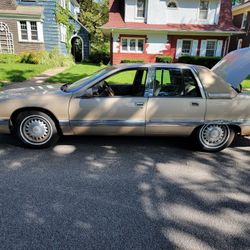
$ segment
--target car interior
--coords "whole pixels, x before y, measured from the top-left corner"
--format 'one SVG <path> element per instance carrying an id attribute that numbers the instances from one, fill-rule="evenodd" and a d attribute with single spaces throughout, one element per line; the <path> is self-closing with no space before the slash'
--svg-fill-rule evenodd
<path id="1" fill-rule="evenodd" d="M 92 89 L 93 96 L 100 97 L 124 96 L 144 96 L 145 87 L 147 75 L 147 69 L 142 68 L 140 69 L 133 69 L 121 71 L 115 74 L 108 77 L 102 81 L 96 84 Z"/>
<path id="2" fill-rule="evenodd" d="M 173 69 L 159 68 L 155 70 L 154 89 L 154 96 L 157 97 L 201 97 L 201 95 L 199 87 L 195 78 L 191 70 L 187 69 Z"/>

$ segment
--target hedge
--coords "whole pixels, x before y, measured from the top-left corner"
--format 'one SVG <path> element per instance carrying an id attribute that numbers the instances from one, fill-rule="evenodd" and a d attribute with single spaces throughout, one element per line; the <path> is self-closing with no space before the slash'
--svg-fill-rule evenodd
<path id="1" fill-rule="evenodd" d="M 180 63 L 191 64 L 204 66 L 208 68 L 211 68 L 216 64 L 223 58 L 219 57 L 209 57 L 191 56 L 183 56 L 178 59 L 179 64 Z"/>
<path id="2" fill-rule="evenodd" d="M 172 63 L 173 61 L 173 57 L 169 56 L 157 56 L 156 58 L 156 62 L 161 63 Z"/>
<path id="3" fill-rule="evenodd" d="M 121 63 L 144 63 L 144 60 L 139 60 L 127 59 L 123 59 L 122 58 Z"/>

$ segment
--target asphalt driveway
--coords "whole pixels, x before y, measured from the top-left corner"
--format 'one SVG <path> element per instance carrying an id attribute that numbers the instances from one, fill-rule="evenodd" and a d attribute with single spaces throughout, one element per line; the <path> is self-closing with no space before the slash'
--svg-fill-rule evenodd
<path id="1" fill-rule="evenodd" d="M 40 150 L 22 149 L 11 136 L 0 136 L 0 249 L 7 249 L 250 249 L 250 139 L 239 139 L 234 147 L 215 154 L 196 152 L 189 149 L 190 144 L 188 139 L 150 138 L 70 137 L 62 139 L 57 146 L 51 149 Z"/>

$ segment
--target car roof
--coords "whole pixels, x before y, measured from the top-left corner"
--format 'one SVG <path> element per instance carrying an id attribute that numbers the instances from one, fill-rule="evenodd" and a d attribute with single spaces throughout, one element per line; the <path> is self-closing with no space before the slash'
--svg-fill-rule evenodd
<path id="1" fill-rule="evenodd" d="M 194 65 L 189 64 L 173 63 L 126 63 L 122 64 L 117 64 L 112 66 L 118 69 L 124 69 L 145 68 L 153 67 L 155 68 L 159 67 L 168 68 L 193 68 Z"/>

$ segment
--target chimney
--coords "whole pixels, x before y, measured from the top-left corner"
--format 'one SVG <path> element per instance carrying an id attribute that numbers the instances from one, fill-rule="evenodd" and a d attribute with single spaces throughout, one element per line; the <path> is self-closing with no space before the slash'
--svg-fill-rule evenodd
<path id="1" fill-rule="evenodd" d="M 232 8 L 232 1 L 230 0 L 221 0 L 220 12 L 219 23 L 220 26 L 233 26 Z"/>

